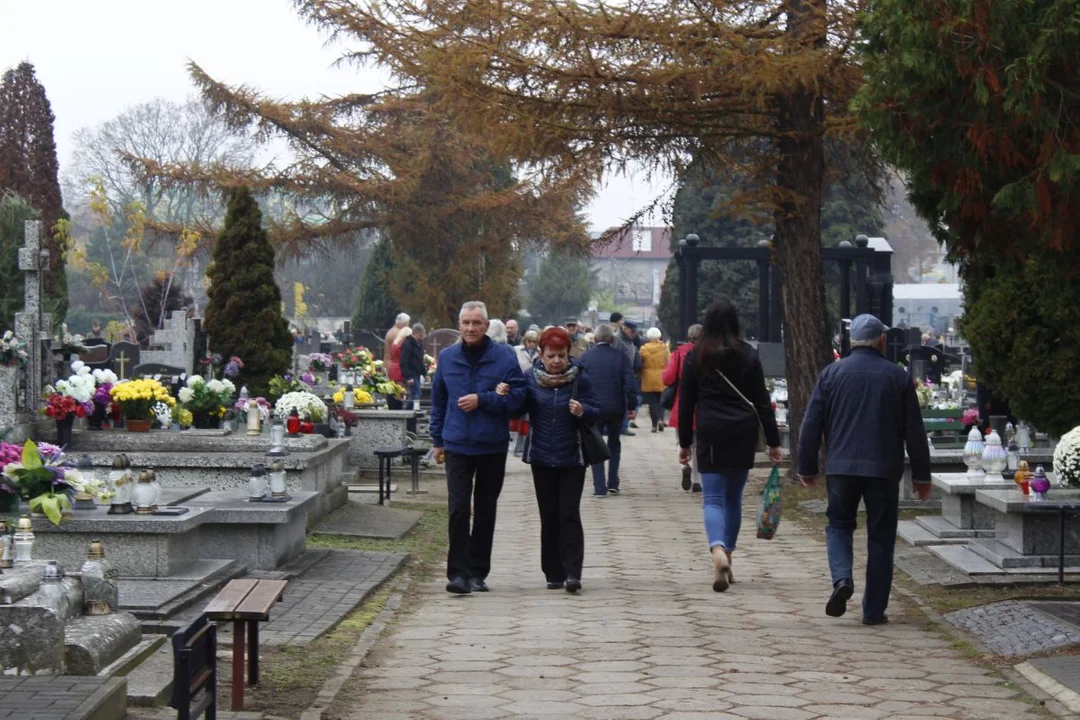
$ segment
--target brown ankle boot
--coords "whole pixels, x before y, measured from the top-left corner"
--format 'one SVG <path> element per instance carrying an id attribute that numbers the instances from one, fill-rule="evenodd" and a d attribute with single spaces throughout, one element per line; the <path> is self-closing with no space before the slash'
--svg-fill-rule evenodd
<path id="1" fill-rule="evenodd" d="M 714 569 L 714 576 L 713 589 L 717 592 L 723 592 L 727 590 L 730 583 L 730 566 L 727 554 L 722 546 L 714 546 L 711 551 Z"/>

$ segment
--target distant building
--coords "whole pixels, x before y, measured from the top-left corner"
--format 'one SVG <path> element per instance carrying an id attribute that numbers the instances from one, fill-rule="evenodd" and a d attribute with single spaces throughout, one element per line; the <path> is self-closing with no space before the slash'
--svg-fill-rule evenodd
<path id="1" fill-rule="evenodd" d="M 921 284 L 894 284 L 893 289 L 894 306 L 893 317 L 893 326 L 913 327 L 945 333 L 949 333 L 950 328 L 955 328 L 956 319 L 963 315 L 963 297 L 960 284 L 955 283 L 925 283 Z"/>
<path id="2" fill-rule="evenodd" d="M 625 314 L 647 324 L 655 323 L 656 309 L 660 301 L 660 292 L 672 255 L 670 248 L 670 227 L 637 227 L 621 232 L 609 242 L 595 248 L 590 266 L 597 276 L 597 292 L 611 291 L 616 304 L 625 308 Z M 593 233 L 594 239 L 602 233 Z"/>

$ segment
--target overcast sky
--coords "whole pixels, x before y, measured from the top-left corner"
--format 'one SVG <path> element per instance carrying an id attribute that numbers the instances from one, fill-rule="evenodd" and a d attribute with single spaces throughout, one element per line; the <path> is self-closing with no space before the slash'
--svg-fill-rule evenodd
<path id="1" fill-rule="evenodd" d="M 319 32 L 301 22 L 288 0 L 186 0 L 182 2 L 119 0 L 33 0 L 0 2 L 3 13 L 0 25 L 0 72 L 26 59 L 32 62 L 52 104 L 61 173 L 70 159 L 72 133 L 80 127 L 102 123 L 129 106 L 157 97 L 180 101 L 194 92 L 184 66 L 190 58 L 215 77 L 229 83 L 251 85 L 277 97 L 295 98 L 371 90 L 380 86 L 378 71 L 330 67 L 339 53 L 327 46 Z M 663 182 L 650 182 L 641 174 L 633 178 L 610 176 L 587 212 L 591 229 L 598 230 L 616 225 L 666 188 Z"/>

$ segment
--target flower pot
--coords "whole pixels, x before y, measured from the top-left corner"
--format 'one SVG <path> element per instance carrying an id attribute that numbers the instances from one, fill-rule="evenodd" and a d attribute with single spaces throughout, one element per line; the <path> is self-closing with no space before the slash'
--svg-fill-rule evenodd
<path id="1" fill-rule="evenodd" d="M 106 407 L 95 402 L 94 405 L 94 411 L 87 417 L 88 425 L 88 429 L 92 431 L 101 431 L 103 428 L 103 423 L 106 417 Z"/>
<path id="2" fill-rule="evenodd" d="M 63 419 L 56 421 L 57 433 L 57 445 L 67 451 L 71 449 L 73 425 L 75 417 L 74 415 L 70 415 Z"/>
<path id="3" fill-rule="evenodd" d="M 217 429 L 219 425 L 219 418 L 215 415 L 206 411 L 193 412 L 193 426 L 197 429 Z"/>
<path id="4" fill-rule="evenodd" d="M 147 419 L 126 419 L 126 427 L 129 432 L 149 432 L 152 421 Z"/>

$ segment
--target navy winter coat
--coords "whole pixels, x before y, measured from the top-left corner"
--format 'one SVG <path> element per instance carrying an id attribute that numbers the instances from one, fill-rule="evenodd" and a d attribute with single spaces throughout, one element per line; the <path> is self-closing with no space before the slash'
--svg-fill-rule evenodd
<path id="1" fill-rule="evenodd" d="M 911 377 L 904 369 L 888 361 L 872 348 L 855 348 L 849 356 L 825 368 L 820 375 L 803 419 L 798 446 L 798 474 L 809 477 L 818 475 L 818 455 L 822 438 L 826 445 L 825 474 L 870 477 L 899 481 L 904 474 L 904 445 L 911 460 L 913 482 L 930 482 L 930 471 L 928 442 Z"/>
<path id="2" fill-rule="evenodd" d="M 578 422 L 598 422 L 601 416 L 588 374 L 583 371 L 578 374 L 577 399 L 585 409 L 582 418 L 576 418 L 569 412 L 569 402 L 572 392 L 572 383 L 552 388 L 541 387 L 536 381 L 533 372 L 526 374 L 527 392 L 526 408 L 530 421 L 530 432 L 523 454 L 523 462 L 558 468 L 584 467 L 578 432 Z"/>
<path id="3" fill-rule="evenodd" d="M 430 421 L 430 431 L 434 447 L 443 447 L 448 451 L 466 455 L 477 455 L 507 453 L 509 448 L 509 420 L 520 413 L 526 394 L 525 382 L 515 353 L 511 347 L 488 341 L 486 348 L 474 367 L 465 356 L 463 343 L 459 343 L 440 352 L 435 375 L 432 384 L 432 407 Z M 456 405 L 461 397 L 474 393 L 479 395 L 479 407 L 468 414 Z M 511 386 L 510 395 L 498 396 L 495 387 L 504 382 Z"/>
<path id="4" fill-rule="evenodd" d="M 605 343 L 597 346 L 585 354 L 578 362 L 592 382 L 593 391 L 602 415 L 623 415 L 629 408 L 636 407 L 637 384 L 631 361 L 622 350 Z"/>

